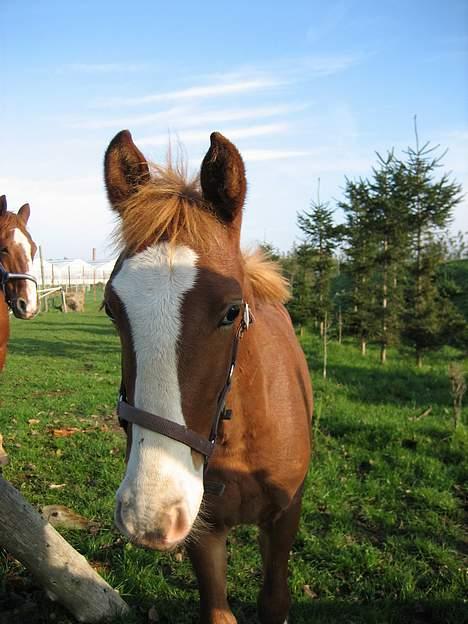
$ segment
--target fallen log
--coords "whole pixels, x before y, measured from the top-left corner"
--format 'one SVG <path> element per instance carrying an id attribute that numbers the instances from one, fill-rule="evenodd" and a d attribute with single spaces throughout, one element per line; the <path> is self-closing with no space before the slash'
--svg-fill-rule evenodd
<path id="1" fill-rule="evenodd" d="M 45 589 L 50 597 L 60 602 L 80 622 L 91 623 L 107 621 L 130 612 L 128 606 L 116 591 L 111 587 L 93 570 L 84 557 L 73 548 L 23 497 L 11 484 L 0 476 L 0 545 L 25 566 Z"/>

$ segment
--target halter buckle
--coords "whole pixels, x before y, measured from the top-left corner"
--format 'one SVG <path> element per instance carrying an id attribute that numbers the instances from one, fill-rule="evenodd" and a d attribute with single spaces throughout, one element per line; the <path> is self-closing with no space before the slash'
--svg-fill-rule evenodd
<path id="1" fill-rule="evenodd" d="M 221 420 L 226 420 L 228 421 L 232 419 L 232 414 L 233 416 L 232 410 L 227 408 L 224 408 L 221 413 L 221 417 L 220 415 Z"/>

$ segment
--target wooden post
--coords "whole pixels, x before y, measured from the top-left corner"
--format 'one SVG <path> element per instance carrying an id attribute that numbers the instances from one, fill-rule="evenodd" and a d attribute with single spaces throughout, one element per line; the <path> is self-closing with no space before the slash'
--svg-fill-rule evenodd
<path id="1" fill-rule="evenodd" d="M 60 292 L 61 294 L 62 305 L 62 309 L 64 313 L 67 313 L 67 307 L 65 293 L 62 287 Z"/>
<path id="2" fill-rule="evenodd" d="M 44 263 L 42 247 L 40 244 L 39 246 L 40 267 L 41 273 L 41 289 L 44 290 L 45 288 L 45 276 Z M 48 311 L 48 307 L 47 298 L 44 298 L 42 307 L 44 311 Z"/>
<path id="3" fill-rule="evenodd" d="M 341 303 L 339 303 L 338 316 L 338 343 L 342 345 L 342 323 L 343 325 L 342 318 L 342 310 Z"/>
<path id="4" fill-rule="evenodd" d="M 52 287 L 56 286 L 55 285 L 55 278 L 54 265 L 52 262 L 51 267 L 51 273 Z"/>
<path id="5" fill-rule="evenodd" d="M 327 377 L 327 355 L 328 357 L 327 349 L 328 343 L 327 345 L 328 329 L 327 325 L 328 321 L 328 315 L 326 310 L 324 314 L 323 329 L 323 378 L 326 379 Z"/>
<path id="6" fill-rule="evenodd" d="M 92 261 L 95 262 L 96 260 L 96 248 L 92 248 Z"/>
<path id="7" fill-rule="evenodd" d="M 0 477 L 0 507 L 1 511 L 0 534 L 0 545 L 27 567 L 37 580 L 46 590 L 49 596 L 57 600 L 67 608 L 79 622 L 93 623 L 109 620 L 129 613 L 128 606 L 116 591 L 111 587 L 93 570 L 84 557 L 75 550 L 23 497 L 9 482 Z"/>

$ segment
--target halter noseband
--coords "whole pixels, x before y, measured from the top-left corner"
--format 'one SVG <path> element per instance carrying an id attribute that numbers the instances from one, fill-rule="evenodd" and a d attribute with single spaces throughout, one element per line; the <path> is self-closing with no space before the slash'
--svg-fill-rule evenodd
<path id="1" fill-rule="evenodd" d="M 219 395 L 215 414 L 208 439 L 200 435 L 187 427 L 130 405 L 127 401 L 126 389 L 122 380 L 117 407 L 117 413 L 121 426 L 126 430 L 129 422 L 139 425 L 146 429 L 160 434 L 182 443 L 204 456 L 204 476 L 216 443 L 220 422 L 224 420 L 230 420 L 232 416 L 231 410 L 226 409 L 225 404 L 226 398 L 231 386 L 232 379 L 236 364 L 239 342 L 244 332 L 248 329 L 253 317 L 247 303 L 243 303 L 242 316 L 234 337 L 228 371 L 225 383 Z M 221 495 L 224 490 L 224 484 L 205 480 L 204 487 L 206 492 L 216 495 Z"/>
<path id="2" fill-rule="evenodd" d="M 7 283 L 11 281 L 26 280 L 32 281 L 37 287 L 37 281 L 35 277 L 30 274 L 24 273 L 20 273 L 8 272 L 0 261 L 0 289 L 3 293 L 5 298 L 6 303 L 11 307 L 11 299 L 7 296 L 6 287 Z"/>

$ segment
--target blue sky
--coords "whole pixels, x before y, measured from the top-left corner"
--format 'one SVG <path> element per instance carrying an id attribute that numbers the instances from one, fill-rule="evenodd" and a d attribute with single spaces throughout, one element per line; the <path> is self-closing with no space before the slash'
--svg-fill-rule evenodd
<path id="1" fill-rule="evenodd" d="M 79 1 L 69 2 L 0 0 L 0 85 L 0 193 L 6 193 L 11 209 L 29 200 L 32 209 L 31 232 L 48 257 L 89 257 L 93 246 L 101 257 L 110 257 L 109 237 L 113 224 L 102 182 L 102 157 L 109 141 L 119 129 L 130 128 L 137 144 L 151 160 L 163 160 L 169 136 L 183 143 L 192 169 L 196 169 L 208 147 L 210 131 L 220 130 L 238 146 L 246 161 L 249 189 L 243 228 L 244 244 L 266 239 L 285 251 L 297 237 L 296 212 L 307 208 L 320 180 L 321 198 L 334 204 L 341 196 L 344 178 L 369 175 L 377 152 L 395 147 L 397 152 L 413 142 L 413 115 L 417 113 L 420 138 L 449 149 L 444 165 L 468 191 L 468 4 L 465 0 L 394 2 L 340 1 L 327 3 L 311 1 L 161 2 Z M 458 207 L 452 229 L 468 230 L 468 202 Z"/>

